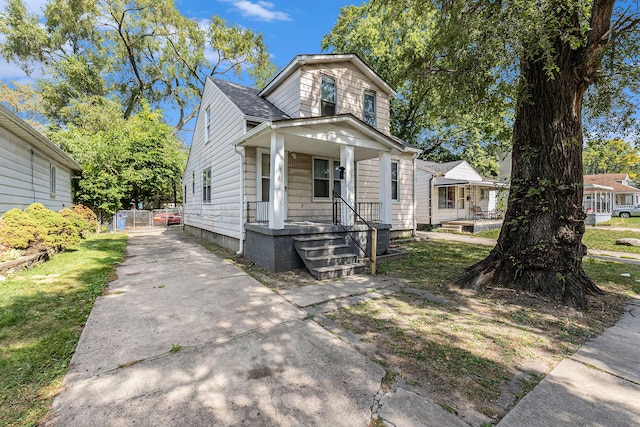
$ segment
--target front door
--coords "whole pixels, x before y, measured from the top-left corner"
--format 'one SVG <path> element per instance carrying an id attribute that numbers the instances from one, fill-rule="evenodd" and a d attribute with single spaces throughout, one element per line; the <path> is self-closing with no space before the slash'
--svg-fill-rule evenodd
<path id="1" fill-rule="evenodd" d="M 467 201 L 466 199 L 468 195 L 468 190 L 463 186 L 457 187 L 458 197 L 457 203 L 458 213 L 458 219 L 467 219 Z"/>

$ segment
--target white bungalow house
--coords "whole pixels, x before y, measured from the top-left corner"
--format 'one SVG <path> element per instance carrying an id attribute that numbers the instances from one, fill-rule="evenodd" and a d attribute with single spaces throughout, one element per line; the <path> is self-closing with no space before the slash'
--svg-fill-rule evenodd
<path id="1" fill-rule="evenodd" d="M 439 163 L 420 160 L 416 160 L 417 188 L 417 218 L 418 226 L 443 226 L 451 222 L 459 222 L 458 227 L 467 221 L 472 225 L 472 231 L 477 231 L 482 228 L 500 227 L 500 221 L 486 221 L 498 219 L 497 204 L 498 192 L 508 187 L 505 182 L 487 179 L 478 174 L 467 162 L 462 160 L 445 163 Z M 482 227 L 474 221 L 484 220 Z"/>
<path id="2" fill-rule="evenodd" d="M 583 207 L 587 216 L 585 222 L 588 225 L 593 225 L 610 220 L 614 210 L 619 209 L 629 208 L 640 205 L 640 189 L 635 187 L 633 182 L 626 173 L 620 173 L 616 174 L 605 174 L 585 175 L 583 178 L 584 182 L 583 197 Z"/>
<path id="3" fill-rule="evenodd" d="M 258 264 L 273 271 L 282 271 L 306 266 L 316 277 L 334 277 L 360 269 L 358 258 L 371 255 L 370 229 L 374 225 L 378 233 L 378 254 L 387 251 L 391 235 L 412 234 L 416 230 L 414 161 L 421 151 L 390 135 L 389 102 L 395 91 L 360 59 L 352 54 L 298 55 L 261 91 L 216 78 L 207 78 L 183 180 L 185 193 L 183 210 L 185 230 L 243 254 Z"/>
<path id="4" fill-rule="evenodd" d="M 57 146 L 4 106 L 0 104 L 0 215 L 13 208 L 23 209 L 34 203 L 40 203 L 51 210 L 58 211 L 64 207 L 72 204 L 73 199 L 71 179 L 80 172 L 81 166 Z"/>

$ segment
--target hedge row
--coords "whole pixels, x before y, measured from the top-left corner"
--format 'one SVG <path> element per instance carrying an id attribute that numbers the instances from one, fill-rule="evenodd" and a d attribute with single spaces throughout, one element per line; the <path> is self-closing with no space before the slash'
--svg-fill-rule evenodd
<path id="1" fill-rule="evenodd" d="M 64 250 L 78 245 L 82 237 L 96 230 L 97 222 L 96 216 L 89 208 L 79 205 L 73 209 L 65 208 L 58 213 L 45 208 L 42 204 L 34 203 L 22 211 L 18 209 L 12 209 L 3 214 L 0 220 L 0 246 L 9 249 L 27 249 L 31 248 L 46 249 L 50 248 Z"/>

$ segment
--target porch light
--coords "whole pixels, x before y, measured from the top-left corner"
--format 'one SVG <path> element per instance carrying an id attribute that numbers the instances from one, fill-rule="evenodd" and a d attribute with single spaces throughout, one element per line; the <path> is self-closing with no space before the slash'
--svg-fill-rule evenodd
<path id="1" fill-rule="evenodd" d="M 297 154 L 295 152 L 291 152 L 290 155 L 292 159 L 296 159 L 297 158 Z"/>
<path id="2" fill-rule="evenodd" d="M 340 166 L 336 168 L 338 172 L 340 181 L 341 180 L 344 180 L 345 176 L 345 169 L 347 169 L 343 166 Z"/>

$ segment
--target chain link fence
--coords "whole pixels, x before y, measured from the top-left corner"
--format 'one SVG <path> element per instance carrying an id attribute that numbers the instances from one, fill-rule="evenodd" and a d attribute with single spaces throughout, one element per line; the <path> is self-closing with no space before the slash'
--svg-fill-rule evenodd
<path id="1" fill-rule="evenodd" d="M 178 208 L 164 208 L 166 209 L 148 210 L 119 210 L 113 217 L 113 221 L 112 230 L 119 231 L 158 227 L 170 227 L 174 226 L 178 227 L 182 226 L 182 211 Z"/>

